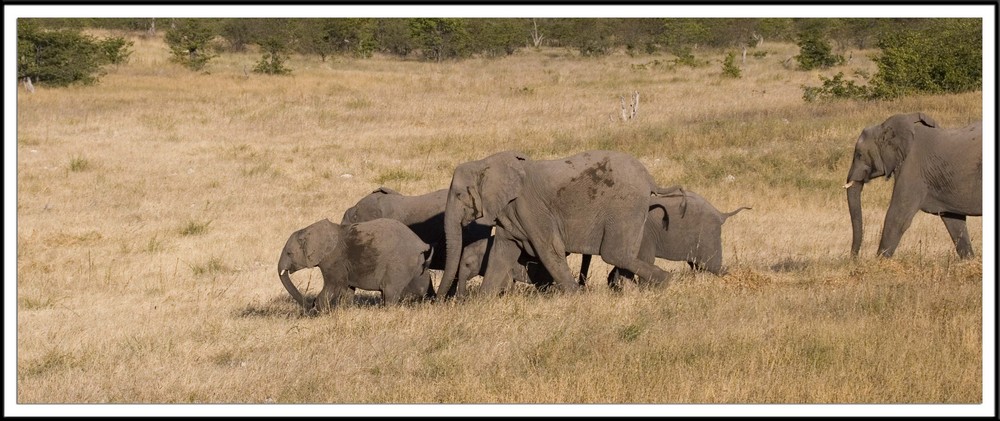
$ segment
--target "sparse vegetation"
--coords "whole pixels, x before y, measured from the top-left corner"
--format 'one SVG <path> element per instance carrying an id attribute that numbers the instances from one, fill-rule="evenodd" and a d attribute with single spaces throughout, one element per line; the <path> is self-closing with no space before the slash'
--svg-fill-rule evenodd
<path id="1" fill-rule="evenodd" d="M 370 58 L 289 54 L 292 77 L 244 77 L 244 66 L 259 59 L 259 51 L 225 52 L 211 59 L 211 75 L 163 65 L 169 54 L 161 36 L 129 36 L 135 48 L 127 63 L 105 77 L 106 87 L 78 87 L 52 95 L 17 96 L 17 294 L 6 299 L 17 304 L 17 403 L 752 403 L 980 403 L 983 396 L 983 348 L 984 280 L 982 218 L 968 218 L 976 259 L 960 262 L 939 217 L 917 214 L 892 260 L 873 258 L 892 183 L 874 181 L 865 189 L 865 245 L 858 261 L 849 260 L 850 220 L 841 188 L 859 130 L 896 112 L 923 111 L 950 128 L 983 117 L 983 93 L 922 94 L 867 103 L 853 101 L 803 102 L 801 86 L 815 81 L 815 74 L 783 68 L 782 61 L 799 51 L 796 45 L 765 32 L 767 55 L 746 62 L 741 79 L 720 80 L 717 66 L 634 69 L 631 63 L 670 62 L 675 56 L 659 50 L 642 59 L 617 52 L 583 58 L 565 48 L 545 45 L 500 58 L 478 57 L 429 63 L 376 53 Z M 681 262 L 657 261 L 675 276 L 670 288 L 610 291 L 602 280 L 612 268 L 595 258 L 586 292 L 579 294 L 540 293 L 521 285 L 504 297 L 384 308 L 372 305 L 376 293 L 360 290 L 354 304 L 317 317 L 304 317 L 281 285 L 274 268 L 282 245 L 292 231 L 324 217 L 338 222 L 344 210 L 381 184 L 412 195 L 447 187 L 455 165 L 501 150 L 519 149 L 537 159 L 554 159 L 601 146 L 635 154 L 661 185 L 680 183 L 724 210 L 753 206 L 725 223 L 722 240 L 730 273 L 720 277 L 692 272 Z M 608 122 L 609 100 L 634 90 L 642 93 L 642 117 L 629 124 Z M 322 283 L 318 271 L 302 270 L 292 280 L 311 297 Z M 875 75 L 874 49 L 856 51 L 851 66 Z M 721 62 L 724 50 L 703 46 L 697 50 L 699 61 Z M 101 168 L 67 174 L 67 157 L 77 157 L 85 168 Z M 547 40 L 558 38 L 548 20 L 538 20 Z M 405 50 L 405 36 L 392 45 Z M 711 36 L 692 25 L 690 33 Z"/>

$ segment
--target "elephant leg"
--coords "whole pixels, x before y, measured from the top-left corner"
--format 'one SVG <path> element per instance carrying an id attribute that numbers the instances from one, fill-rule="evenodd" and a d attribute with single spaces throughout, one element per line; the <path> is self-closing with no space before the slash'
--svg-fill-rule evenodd
<path id="1" fill-rule="evenodd" d="M 967 228 L 965 215 L 960 215 L 947 213 L 940 215 L 956 247 L 957 252 L 962 259 L 974 257 L 971 243 Z"/>
<path id="2" fill-rule="evenodd" d="M 340 304 L 341 300 L 349 296 L 351 290 L 346 287 L 338 287 L 330 285 L 325 285 L 321 290 L 315 301 L 315 307 L 321 312 L 328 312 L 331 308 L 331 303 L 335 303 Z"/>
<path id="3" fill-rule="evenodd" d="M 588 276 L 589 268 L 591 263 L 592 255 L 587 254 L 583 254 L 581 260 L 581 267 L 578 282 L 581 286 L 585 286 Z"/>
<path id="4" fill-rule="evenodd" d="M 616 267 L 615 266 L 609 274 L 608 273 L 607 281 L 609 288 L 614 291 L 621 291 L 623 288 L 622 282 L 626 279 L 629 280 L 634 280 L 634 274 L 630 271 Z"/>
<path id="5" fill-rule="evenodd" d="M 497 235 L 494 239 L 493 247 L 489 251 L 487 268 L 481 284 L 480 289 L 484 294 L 492 295 L 496 295 L 505 290 L 513 283 L 512 274 L 513 265 L 515 265 L 520 254 L 521 250 L 514 241 L 505 238 L 501 238 L 499 228 Z M 463 291 L 460 287 L 457 296 L 461 296 Z"/>
<path id="6" fill-rule="evenodd" d="M 912 194 L 906 193 L 907 189 L 900 189 L 898 185 L 894 191 L 886 215 L 878 249 L 877 255 L 881 257 L 892 257 L 898 245 L 903 234 L 909 227 L 915 214 L 919 209 L 919 201 L 912 199 Z"/>
<path id="7" fill-rule="evenodd" d="M 382 290 L 381 293 L 383 301 L 383 305 L 386 306 L 392 305 L 400 302 L 402 298 L 401 288 L 391 285 Z"/>
<path id="8" fill-rule="evenodd" d="M 552 235 L 550 244 L 543 246 L 535 244 L 535 248 L 539 259 L 560 288 L 563 292 L 574 292 L 579 291 L 582 287 L 573 277 L 566 260 L 566 256 L 565 245 L 558 236 Z"/>
<path id="9" fill-rule="evenodd" d="M 653 264 L 637 257 L 628 256 L 622 249 L 609 246 L 602 245 L 602 258 L 608 263 L 614 266 L 620 270 L 625 270 L 634 275 L 638 275 L 641 280 L 656 285 L 661 285 L 666 286 L 670 279 L 671 275 Z"/>

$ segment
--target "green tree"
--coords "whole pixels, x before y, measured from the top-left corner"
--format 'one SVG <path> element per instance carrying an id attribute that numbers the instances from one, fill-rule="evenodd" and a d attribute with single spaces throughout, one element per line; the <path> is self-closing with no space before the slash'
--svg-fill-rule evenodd
<path id="1" fill-rule="evenodd" d="M 873 59 L 879 67 L 871 82 L 873 96 L 880 98 L 891 98 L 918 93 L 955 93 L 982 89 L 982 19 L 955 19 L 935 20 L 922 29 L 905 29 L 887 34 L 878 43 L 881 53 Z"/>
<path id="2" fill-rule="evenodd" d="M 809 70 L 817 68 L 826 68 L 843 63 L 844 57 L 832 54 L 832 49 L 830 45 L 826 40 L 822 29 L 818 26 L 812 26 L 802 31 L 798 36 L 796 42 L 800 49 L 800 54 L 795 57 L 801 70 Z"/>
<path id="3" fill-rule="evenodd" d="M 726 56 L 722 63 L 722 74 L 724 77 L 737 78 L 741 78 L 741 70 L 735 63 L 735 52 L 729 51 Z"/>
<path id="4" fill-rule="evenodd" d="M 294 35 L 297 31 L 296 22 L 286 19 L 276 19 L 271 18 L 259 20 L 259 30 L 256 35 L 254 42 L 260 46 L 263 53 L 253 70 L 257 73 L 280 75 L 291 73 L 291 69 L 285 66 L 289 57 L 288 52 L 295 41 Z"/>
<path id="5" fill-rule="evenodd" d="M 201 19 L 179 19 L 171 28 L 166 31 L 164 39 L 170 49 L 174 61 L 192 70 L 202 70 L 212 58 L 218 56 L 212 50 L 210 43 L 215 34 L 209 25 Z"/>
<path id="6" fill-rule="evenodd" d="M 30 77 L 34 83 L 55 86 L 66 86 L 72 84 L 91 84 L 96 82 L 101 72 L 101 65 L 109 62 L 97 40 L 74 29 L 49 30 L 40 28 L 37 22 L 29 19 L 19 19 L 17 23 L 17 75 L 19 79 Z"/>
<path id="7" fill-rule="evenodd" d="M 466 52 L 468 36 L 463 20 L 455 18 L 417 18 L 409 20 L 409 24 L 411 36 L 425 58 L 430 60 L 439 61 L 446 59 L 462 57 Z"/>
<path id="8" fill-rule="evenodd" d="M 527 44 L 529 29 L 529 21 L 521 19 L 500 19 L 487 18 L 483 19 L 468 19 L 467 24 L 469 35 L 469 49 L 488 56 L 495 57 L 514 54 L 520 48 Z"/>

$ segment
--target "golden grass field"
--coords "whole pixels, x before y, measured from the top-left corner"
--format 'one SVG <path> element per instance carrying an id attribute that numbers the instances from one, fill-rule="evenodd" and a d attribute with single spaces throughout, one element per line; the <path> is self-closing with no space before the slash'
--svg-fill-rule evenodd
<path id="1" fill-rule="evenodd" d="M 722 51 L 695 50 L 696 57 L 712 63 L 698 68 L 668 66 L 671 54 L 582 58 L 565 49 L 526 49 L 509 58 L 433 63 L 378 57 L 372 59 L 291 57 L 292 76 L 245 75 L 259 56 L 222 54 L 199 74 L 172 63 L 162 39 L 131 37 L 135 44 L 131 62 L 109 71 L 96 86 L 17 92 L 17 403 L 590 403 L 655 404 L 983 403 L 983 218 L 968 219 L 976 258 L 961 262 L 939 217 L 918 213 L 892 260 L 873 258 L 892 183 L 873 181 L 863 194 L 866 230 L 861 259 L 849 259 L 850 222 L 843 188 L 854 142 L 863 128 L 896 113 L 923 111 L 947 127 L 982 119 L 983 93 L 912 97 L 890 102 L 804 103 L 801 85 L 819 86 L 819 75 L 876 71 L 867 51 L 854 51 L 851 63 L 821 72 L 795 70 L 782 62 L 799 52 L 795 44 L 763 44 L 764 57 L 747 56 L 740 80 L 721 77 Z M 722 211 L 753 206 L 724 224 L 723 242 L 729 275 L 696 274 L 680 262 L 658 261 L 676 280 L 666 290 L 631 287 L 616 295 L 602 281 L 610 268 L 598 259 L 584 294 L 537 293 L 527 286 L 503 297 L 380 307 L 375 293 L 361 293 L 354 304 L 317 317 L 304 317 L 278 281 L 277 259 L 288 234 L 324 217 L 338 223 L 345 209 L 381 184 L 412 195 L 447 187 L 456 164 L 515 148 L 537 159 L 552 159 L 591 149 L 624 150 L 638 157 L 661 185 L 679 184 L 704 196 Z M 610 118 L 633 90 L 641 93 L 638 118 L 625 122 Z M 315 296 L 323 279 L 315 268 L 294 273 L 295 283 Z"/>

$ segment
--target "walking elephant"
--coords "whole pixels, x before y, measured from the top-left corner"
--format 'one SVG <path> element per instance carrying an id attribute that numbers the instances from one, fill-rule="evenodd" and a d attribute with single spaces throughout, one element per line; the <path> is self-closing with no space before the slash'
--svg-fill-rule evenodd
<path id="1" fill-rule="evenodd" d="M 687 262 L 692 269 L 705 270 L 717 275 L 723 274 L 722 226 L 728 218 L 751 207 L 740 207 L 733 211 L 725 213 L 719 211 L 703 197 L 688 190 L 685 194 L 686 202 L 674 197 L 655 197 L 650 199 L 649 216 L 645 223 L 643 240 L 639 256 L 643 261 L 654 262 L 656 258 Z M 615 268 L 608 276 L 608 284 L 617 289 L 619 269 Z M 591 256 L 584 256 L 581 271 L 581 278 L 585 277 Z M 622 276 L 631 277 L 630 273 L 621 273 Z M 686 210 L 682 211 L 681 206 L 686 203 Z"/>
<path id="2" fill-rule="evenodd" d="M 534 161 L 520 152 L 506 151 L 456 166 L 449 190 L 445 214 L 447 257 L 443 278 L 438 290 L 438 296 L 449 296 L 459 266 L 463 227 L 477 220 L 495 224 L 495 242 L 488 256 L 489 262 L 480 290 L 487 294 L 495 294 L 507 287 L 510 281 L 510 271 L 522 251 L 538 258 L 563 291 L 577 291 L 580 287 L 571 274 L 565 258 L 567 252 L 601 255 L 604 261 L 635 273 L 643 280 L 665 285 L 671 274 L 638 258 L 650 195 L 683 195 L 682 187 L 659 188 L 641 162 L 628 154 L 611 151 L 590 151 L 559 159 Z"/>
<path id="3" fill-rule="evenodd" d="M 882 123 L 865 128 L 857 140 L 851 165 L 845 186 L 853 231 L 851 255 L 856 257 L 861 247 L 863 230 L 861 192 L 866 182 L 879 177 L 896 177 L 877 252 L 878 256 L 891 257 L 918 210 L 940 216 L 952 239 L 961 258 L 970 258 L 973 252 L 966 224 L 966 216 L 982 216 L 982 121 L 960 128 L 943 128 L 924 113 L 895 114 Z"/>
<path id="4" fill-rule="evenodd" d="M 356 288 L 381 291 L 384 304 L 391 304 L 410 299 L 433 298 L 434 292 L 430 276 L 427 270 L 432 254 L 431 248 L 402 223 L 391 219 L 381 219 L 350 225 L 342 225 L 323 219 L 291 234 L 282 250 L 278 265 L 279 278 L 290 295 L 307 310 L 311 308 L 291 280 L 289 275 L 303 268 L 320 267 L 324 282 L 314 306 L 322 311 L 329 310 L 331 301 L 337 301 Z"/>
<path id="5" fill-rule="evenodd" d="M 466 282 L 476 276 L 484 276 L 488 267 L 488 260 L 489 252 L 493 246 L 495 238 L 491 237 L 475 241 L 463 248 L 456 283 L 458 290 L 457 295 L 466 295 Z M 538 259 L 522 251 L 517 260 L 517 264 L 512 265 L 510 275 L 512 280 L 530 284 L 541 290 L 546 289 L 553 284 L 553 279 Z"/>
<path id="6" fill-rule="evenodd" d="M 382 186 L 361 199 L 344 213 L 341 224 L 359 223 L 381 218 L 395 219 L 406 225 L 424 242 L 430 245 L 434 252 L 429 269 L 440 270 L 444 269 L 446 258 L 445 245 L 444 216 L 447 199 L 448 189 L 442 189 L 420 195 L 404 195 L 390 188 Z M 463 239 L 467 245 L 490 236 L 491 227 L 474 223 L 464 228 Z"/>

